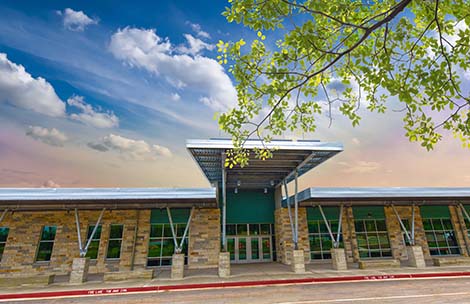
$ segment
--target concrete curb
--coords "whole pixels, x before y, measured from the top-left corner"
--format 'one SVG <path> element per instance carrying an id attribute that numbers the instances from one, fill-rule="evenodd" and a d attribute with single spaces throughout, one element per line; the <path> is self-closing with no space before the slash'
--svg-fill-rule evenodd
<path id="1" fill-rule="evenodd" d="M 445 273 L 428 273 L 406 274 L 390 274 L 362 276 L 344 276 L 338 277 L 316 278 L 287 279 L 269 280 L 230 282 L 221 282 L 194 284 L 168 285 L 161 285 L 142 287 L 90 289 L 84 289 L 44 292 L 0 294 L 0 302 L 10 301 L 15 300 L 19 301 L 24 300 L 41 300 L 57 298 L 77 297 L 88 296 L 120 295 L 124 294 L 153 293 L 168 291 L 185 290 L 246 287 L 278 285 L 304 284 L 327 283 L 353 282 L 358 281 L 377 281 L 388 280 L 411 279 L 441 278 L 460 277 L 470 277 L 470 272 L 447 272 Z"/>

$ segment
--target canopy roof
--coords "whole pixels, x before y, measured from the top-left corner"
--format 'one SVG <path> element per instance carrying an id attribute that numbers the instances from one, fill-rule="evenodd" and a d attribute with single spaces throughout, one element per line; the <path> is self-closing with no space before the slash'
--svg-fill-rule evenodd
<path id="1" fill-rule="evenodd" d="M 237 166 L 231 169 L 227 168 L 227 179 L 226 184 L 228 188 L 271 188 L 277 185 L 285 179 L 288 182 L 293 181 L 295 172 L 297 169 L 299 177 L 338 153 L 344 150 L 341 143 L 326 142 L 321 142 L 317 140 L 274 140 L 264 146 L 270 148 L 274 148 L 273 157 L 266 160 L 257 159 L 253 153 L 250 154 L 249 164 L 243 168 Z M 233 142 L 229 139 L 210 139 L 208 140 L 187 140 L 187 148 L 202 170 L 204 174 L 211 183 L 221 185 L 222 179 L 223 153 L 233 148 Z M 249 150 L 256 148 L 264 148 L 263 143 L 259 140 L 249 140 L 245 143 L 244 147 Z"/>
<path id="2" fill-rule="evenodd" d="M 300 206 L 308 206 L 313 204 L 338 205 L 342 203 L 351 203 L 357 205 L 363 204 L 367 205 L 390 204 L 391 202 L 401 204 L 409 204 L 413 203 L 420 204 L 436 204 L 453 201 L 455 202 L 470 203 L 470 188 L 456 187 L 447 188 L 441 187 L 398 187 L 376 188 L 343 188 L 322 187 L 318 188 L 308 188 L 297 194 Z M 294 201 L 294 196 L 290 196 L 289 200 L 292 205 Z M 284 207 L 287 201 L 285 198 L 283 202 Z"/>
<path id="3" fill-rule="evenodd" d="M 81 209 L 100 209 L 104 208 L 113 209 L 140 209 L 172 207 L 178 208 L 195 206 L 206 207 L 214 207 L 217 205 L 215 188 L 182 188 L 178 189 L 170 188 L 0 188 L 0 209 L 21 210 L 52 210 L 63 209 L 67 210 L 76 208 Z"/>

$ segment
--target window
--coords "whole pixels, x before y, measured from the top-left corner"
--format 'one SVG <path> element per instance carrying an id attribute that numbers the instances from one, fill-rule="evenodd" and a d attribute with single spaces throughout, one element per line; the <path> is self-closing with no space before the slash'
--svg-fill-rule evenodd
<path id="1" fill-rule="evenodd" d="M 170 224 L 152 224 L 151 226 L 148 255 L 147 266 L 167 266 L 171 265 L 172 256 L 175 251 L 175 247 Z M 175 223 L 174 226 L 178 245 L 180 245 L 186 227 L 186 223 Z M 182 251 L 185 255 L 185 264 L 187 263 L 189 230 L 183 244 Z"/>
<path id="2" fill-rule="evenodd" d="M 122 241 L 123 231 L 123 225 L 119 224 L 115 224 L 117 225 L 110 225 L 110 233 L 108 247 L 106 259 L 119 259 L 120 257 Z"/>
<path id="3" fill-rule="evenodd" d="M 426 237 L 431 255 L 456 255 L 460 254 L 460 250 L 458 246 L 452 224 L 450 218 L 428 218 L 423 220 L 423 224 L 425 232 Z"/>
<path id="4" fill-rule="evenodd" d="M 7 240 L 9 232 L 9 228 L 5 227 L 0 227 L 0 261 L 1 261 L 3 253 Z"/>
<path id="5" fill-rule="evenodd" d="M 362 220 L 355 220 L 355 224 L 356 236 L 359 254 L 360 258 L 373 258 L 390 257 L 392 256 L 391 251 L 385 220 L 373 219 L 366 219 Z"/>
<path id="6" fill-rule="evenodd" d="M 87 251 L 86 257 L 90 258 L 92 260 L 96 260 L 98 256 L 99 246 L 102 227 L 103 226 L 99 225 L 91 241 Z M 90 238 L 92 233 L 95 226 L 91 224 L 88 228 L 86 244 L 87 244 Z"/>
<path id="7" fill-rule="evenodd" d="M 310 251 L 311 259 L 331 259 L 330 249 L 333 248 L 333 241 L 323 220 L 315 220 L 313 221 L 308 221 L 308 226 L 310 247 Z M 338 220 L 331 220 L 327 222 L 329 222 L 332 232 L 333 236 L 336 240 L 337 236 L 338 226 Z M 340 247 L 343 247 L 342 235 L 340 238 Z"/>
<path id="8" fill-rule="evenodd" d="M 36 259 L 37 262 L 50 261 L 52 253 L 56 231 L 56 226 L 44 226 L 41 233 L 41 236 L 38 248 Z"/>

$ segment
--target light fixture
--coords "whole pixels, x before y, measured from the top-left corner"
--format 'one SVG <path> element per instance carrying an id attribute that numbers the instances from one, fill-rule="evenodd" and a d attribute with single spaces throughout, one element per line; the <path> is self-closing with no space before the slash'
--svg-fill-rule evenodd
<path id="1" fill-rule="evenodd" d="M 237 186 L 234 190 L 234 193 L 237 194 L 238 193 L 238 189 Z"/>
<path id="2" fill-rule="evenodd" d="M 264 194 L 267 194 L 268 190 L 267 188 L 264 188 Z"/>
<path id="3" fill-rule="evenodd" d="M 240 187 L 241 185 L 241 181 L 239 180 L 237 180 L 237 187 Z"/>
<path id="4" fill-rule="evenodd" d="M 270 182 L 270 186 L 274 186 L 275 184 L 274 180 L 271 180 Z"/>

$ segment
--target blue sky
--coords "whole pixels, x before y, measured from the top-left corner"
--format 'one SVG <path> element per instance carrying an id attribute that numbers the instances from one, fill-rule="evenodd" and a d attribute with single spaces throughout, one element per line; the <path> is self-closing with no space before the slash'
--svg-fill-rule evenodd
<path id="1" fill-rule="evenodd" d="M 251 39 L 255 34 L 239 25 L 227 23 L 221 13 L 228 4 L 224 1 L 85 1 L 1 1 L 0 7 L 0 186 L 34 187 L 59 185 L 66 187 L 89 186 L 204 186 L 208 185 L 185 150 L 185 139 L 222 136 L 213 115 L 234 105 L 236 98 L 233 79 L 214 59 L 217 55 L 214 47 L 218 40 Z M 316 134 L 290 134 L 294 136 L 344 142 L 347 151 L 304 180 L 305 185 L 460 185 L 470 182 L 469 165 L 460 166 L 450 173 L 443 169 L 455 163 L 465 162 L 468 151 L 461 150 L 456 142 L 445 143 L 435 151 L 427 153 L 404 138 L 399 114 L 390 113 L 386 119 L 367 113 L 359 128 L 352 129 L 349 123 L 338 119 L 332 128 L 321 126 Z M 437 169 L 433 164 L 449 162 L 449 154 L 453 155 L 452 163 Z M 446 176 L 444 181 L 435 180 L 440 176 Z"/>

